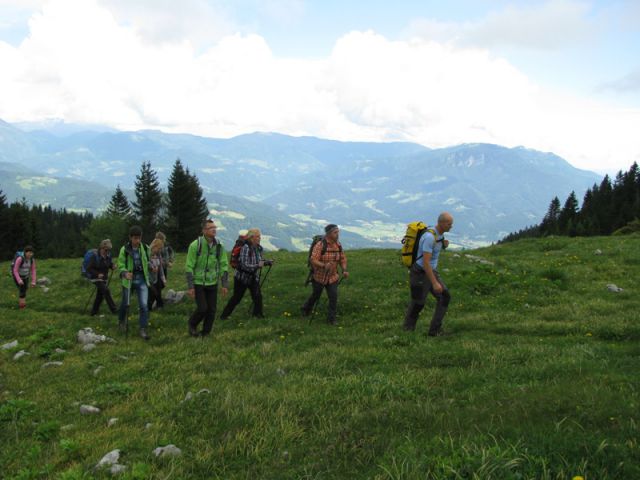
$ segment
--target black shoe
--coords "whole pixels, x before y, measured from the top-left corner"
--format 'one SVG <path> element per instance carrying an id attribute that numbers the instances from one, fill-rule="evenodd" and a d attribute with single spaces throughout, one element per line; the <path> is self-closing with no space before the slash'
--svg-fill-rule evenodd
<path id="1" fill-rule="evenodd" d="M 200 335 L 196 328 L 190 325 L 189 326 L 189 335 L 193 337 L 199 337 Z"/>
<path id="2" fill-rule="evenodd" d="M 333 326 L 337 326 L 338 324 L 337 320 L 333 319 L 334 320 L 328 320 L 327 322 L 328 324 Z"/>
<path id="3" fill-rule="evenodd" d="M 443 331 L 444 330 L 440 330 L 436 332 L 430 332 L 429 331 L 428 336 L 433 337 L 440 337 L 451 336 L 451 333 Z"/>
<path id="4" fill-rule="evenodd" d="M 312 312 L 307 310 L 303 307 L 300 308 L 301 316 L 306 317 L 310 316 L 311 313 Z"/>
<path id="5" fill-rule="evenodd" d="M 265 318 L 264 314 L 260 313 L 256 314 L 253 314 L 253 317 L 263 319 Z"/>
<path id="6" fill-rule="evenodd" d="M 221 315 L 219 319 L 222 321 L 224 321 L 228 319 L 229 318 L 228 314 L 227 316 Z"/>
<path id="7" fill-rule="evenodd" d="M 97 315 L 99 313 L 97 312 L 92 311 L 89 315 L 92 317 Z"/>
<path id="8" fill-rule="evenodd" d="M 147 334 L 146 328 L 140 328 L 139 333 L 140 337 L 144 339 L 146 341 L 150 340 L 151 337 Z"/>

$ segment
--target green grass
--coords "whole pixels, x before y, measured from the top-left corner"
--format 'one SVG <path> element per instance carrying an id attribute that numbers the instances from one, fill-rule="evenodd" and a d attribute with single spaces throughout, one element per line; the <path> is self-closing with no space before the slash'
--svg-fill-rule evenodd
<path id="1" fill-rule="evenodd" d="M 339 328 L 324 324 L 325 299 L 311 323 L 297 314 L 308 292 L 303 286 L 306 254 L 280 252 L 264 291 L 266 319 L 258 321 L 247 318 L 248 297 L 226 322 L 215 321 L 213 338 L 203 341 L 187 337 L 186 321 L 194 305 L 191 301 L 152 314 L 149 344 L 132 335 L 127 341 L 116 330 L 116 317 L 90 318 L 80 313 L 90 289 L 78 279 L 79 260 L 40 260 L 38 273 L 53 279 L 49 293 L 30 289 L 26 311 L 17 310 L 17 290 L 6 273 L 0 280 L 0 345 L 17 338 L 18 348 L 0 353 L 0 477 L 11 479 L 51 478 L 70 479 L 107 478 L 109 474 L 92 470 L 105 453 L 119 447 L 127 471 L 121 478 L 317 479 L 340 478 L 403 479 L 550 479 L 640 479 L 640 322 L 637 283 L 640 276 L 640 236 L 610 238 L 525 240 L 472 252 L 495 263 L 483 266 L 451 251 L 442 255 L 440 271 L 454 296 L 444 325 L 452 336 L 435 338 L 425 336 L 433 303 L 431 299 L 413 335 L 400 330 L 408 297 L 406 270 L 400 267 L 397 252 L 369 250 L 348 252 L 352 277 L 340 286 Z M 118 340 L 84 354 L 74 340 L 77 330 L 87 326 Z M 182 458 L 156 460 L 152 449 L 171 443 L 183 450 Z M 170 276 L 169 288 L 184 289 L 182 256 Z M 93 404 L 103 411 L 95 416 L 80 416 L 79 404 Z M 14 362 L 13 354 L 23 348 L 32 354 Z M 608 282 L 625 288 L 621 294 L 607 291 Z M 63 366 L 41 369 L 42 363 L 63 360 Z M 182 402 L 188 392 L 211 391 Z M 120 420 L 108 428 L 112 416 Z"/>

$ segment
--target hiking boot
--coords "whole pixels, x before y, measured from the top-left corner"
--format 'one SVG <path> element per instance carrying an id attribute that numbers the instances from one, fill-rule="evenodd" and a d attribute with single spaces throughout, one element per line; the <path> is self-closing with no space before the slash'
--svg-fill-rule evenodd
<path id="1" fill-rule="evenodd" d="M 451 336 L 451 333 L 447 332 L 443 330 L 439 330 L 438 332 L 430 332 L 429 331 L 428 336 L 433 337 L 442 337 Z"/>
<path id="2" fill-rule="evenodd" d="M 303 307 L 300 308 L 301 316 L 306 317 L 310 316 L 312 312 L 307 310 Z"/>
<path id="3" fill-rule="evenodd" d="M 139 333 L 140 337 L 144 339 L 146 341 L 150 340 L 151 337 L 147 334 L 146 328 L 140 328 Z"/>
<path id="4" fill-rule="evenodd" d="M 200 334 L 196 328 L 190 325 L 189 326 L 189 335 L 193 337 L 199 337 L 200 335 Z"/>

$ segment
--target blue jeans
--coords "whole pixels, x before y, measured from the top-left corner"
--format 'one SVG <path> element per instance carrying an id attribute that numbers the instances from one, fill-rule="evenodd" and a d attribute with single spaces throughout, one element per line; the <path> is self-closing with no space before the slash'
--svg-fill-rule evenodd
<path id="1" fill-rule="evenodd" d="M 130 291 L 123 286 L 122 299 L 119 311 L 119 322 L 124 323 L 127 310 L 128 299 L 127 297 L 129 293 L 137 292 L 139 311 L 139 324 L 140 328 L 146 328 L 148 324 L 149 313 L 148 306 L 148 288 L 143 278 L 139 279 L 135 277 L 132 281 Z"/>

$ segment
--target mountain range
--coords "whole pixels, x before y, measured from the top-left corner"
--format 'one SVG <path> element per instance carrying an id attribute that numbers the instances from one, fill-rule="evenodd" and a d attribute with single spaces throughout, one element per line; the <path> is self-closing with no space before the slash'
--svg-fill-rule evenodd
<path id="1" fill-rule="evenodd" d="M 0 187 L 10 200 L 19 199 L 61 207 L 99 211 L 106 205 L 117 184 L 126 190 L 132 188 L 142 161 L 150 161 L 164 184 L 177 157 L 198 176 L 214 216 L 226 222 L 230 238 L 240 229 L 256 224 L 264 230 L 273 247 L 300 249 L 308 242 L 308 237 L 330 222 L 341 225 L 345 247 L 397 246 L 407 223 L 417 219 L 432 223 L 440 211 L 450 210 L 456 218 L 450 239 L 460 246 L 473 246 L 498 240 L 507 233 L 540 221 L 552 197 L 564 198 L 573 190 L 580 197 L 588 187 L 601 180 L 600 175 L 575 168 L 558 156 L 521 147 L 510 148 L 489 144 L 466 144 L 434 150 L 414 143 L 343 142 L 312 137 L 295 137 L 272 133 L 255 133 L 224 139 L 149 131 L 123 132 L 106 128 L 51 125 L 13 125 L 0 121 Z"/>

